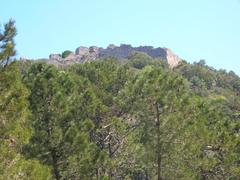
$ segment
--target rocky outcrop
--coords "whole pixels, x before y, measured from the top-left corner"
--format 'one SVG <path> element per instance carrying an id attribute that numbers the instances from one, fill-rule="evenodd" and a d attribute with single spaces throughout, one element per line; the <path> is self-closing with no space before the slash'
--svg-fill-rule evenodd
<path id="1" fill-rule="evenodd" d="M 173 53 L 171 49 L 165 48 L 166 56 L 166 58 L 170 67 L 172 67 L 172 68 L 178 65 L 181 60 L 177 55 Z"/>
<path id="2" fill-rule="evenodd" d="M 166 48 L 155 48 L 151 46 L 146 46 L 132 47 L 131 45 L 127 44 L 121 44 L 120 46 L 116 46 L 112 44 L 110 44 L 107 48 L 103 48 L 95 46 L 87 47 L 82 46 L 78 47 L 75 51 L 75 55 L 74 53 L 69 54 L 66 58 L 63 59 L 60 54 L 51 54 L 49 57 L 49 62 L 50 64 L 54 64 L 59 63 L 63 65 L 66 65 L 74 63 L 84 63 L 86 62 L 95 60 L 99 58 L 114 57 L 120 60 L 125 59 L 127 59 L 129 55 L 133 52 L 141 52 L 145 53 L 151 57 L 154 58 L 159 58 L 163 59 L 167 61 L 170 67 L 174 67 L 178 65 L 181 60 L 178 56 L 173 53 L 170 49 Z"/>
<path id="3" fill-rule="evenodd" d="M 61 60 L 62 59 L 61 54 L 50 54 L 49 57 L 49 59 L 54 60 Z"/>
<path id="4" fill-rule="evenodd" d="M 81 56 L 89 53 L 89 48 L 87 47 L 82 46 L 78 47 L 75 51 L 75 54 Z"/>

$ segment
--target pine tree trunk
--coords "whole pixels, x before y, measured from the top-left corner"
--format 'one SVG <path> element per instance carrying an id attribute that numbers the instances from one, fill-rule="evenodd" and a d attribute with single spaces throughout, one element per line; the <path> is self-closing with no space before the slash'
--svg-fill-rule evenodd
<path id="1" fill-rule="evenodd" d="M 111 135 L 109 138 L 108 144 L 109 158 L 112 158 L 112 153 L 111 140 Z M 108 176 L 109 180 L 113 179 L 112 178 L 112 171 L 111 167 L 109 173 L 108 171 Z M 110 130 L 108 133 L 110 134 Z"/>
<path id="2" fill-rule="evenodd" d="M 56 180 L 60 180 L 61 177 L 58 170 L 57 157 L 56 151 L 55 150 L 51 150 L 51 154 L 52 158 L 53 167 L 55 178 Z"/>
<path id="3" fill-rule="evenodd" d="M 156 108 L 156 116 L 157 120 L 156 124 L 157 132 L 157 167 L 158 165 L 157 170 L 157 174 L 158 180 L 162 180 L 161 173 L 161 146 L 160 137 L 161 139 L 160 135 L 161 131 L 160 133 L 160 115 L 159 110 L 158 103 L 155 104 Z"/>
<path id="4" fill-rule="evenodd" d="M 99 180 L 99 168 L 97 168 L 96 171 L 96 176 L 97 180 Z"/>

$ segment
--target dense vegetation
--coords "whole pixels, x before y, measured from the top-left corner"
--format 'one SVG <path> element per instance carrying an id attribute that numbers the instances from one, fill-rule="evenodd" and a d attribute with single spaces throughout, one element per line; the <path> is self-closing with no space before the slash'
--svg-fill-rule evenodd
<path id="1" fill-rule="evenodd" d="M 234 72 L 218 71 L 208 66 L 202 61 L 192 64 L 183 62 L 177 67 L 171 70 L 163 60 L 153 59 L 146 55 L 141 53 L 132 54 L 127 61 L 120 62 L 113 59 L 106 59 L 84 64 L 77 64 L 60 69 L 42 62 L 29 61 L 25 62 L 17 61 L 10 63 L 11 57 L 15 55 L 13 38 L 16 34 L 15 23 L 11 21 L 5 25 L 4 33 L 0 35 L 1 48 L 0 57 L 0 157 L 0 179 L 103 179 L 131 179 L 135 180 L 166 179 L 239 179 L 240 175 L 240 130 L 240 79 Z"/>

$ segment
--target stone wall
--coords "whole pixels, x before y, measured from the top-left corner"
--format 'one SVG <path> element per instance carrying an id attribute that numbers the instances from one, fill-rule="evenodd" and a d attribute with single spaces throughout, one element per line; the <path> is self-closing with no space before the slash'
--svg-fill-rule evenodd
<path id="1" fill-rule="evenodd" d="M 75 62 L 78 63 L 84 63 L 90 61 L 95 60 L 98 58 L 114 57 L 120 60 L 125 59 L 127 59 L 129 55 L 133 52 L 141 52 L 145 53 L 153 58 L 157 58 L 158 57 L 162 59 L 166 59 L 171 68 L 177 66 L 181 59 L 176 55 L 169 49 L 165 48 L 155 48 L 151 46 L 146 46 L 132 47 L 131 45 L 127 44 L 121 44 L 120 46 L 116 46 L 112 44 L 110 44 L 107 48 L 103 48 L 95 46 L 87 47 L 82 46 L 78 47 L 75 51 L 75 54 L 71 53 L 69 56 L 64 59 L 63 60 L 60 54 L 51 54 L 49 57 L 49 61 L 60 62 L 64 64 L 71 64 Z M 72 63 L 66 63 L 66 61 L 70 61 Z"/>

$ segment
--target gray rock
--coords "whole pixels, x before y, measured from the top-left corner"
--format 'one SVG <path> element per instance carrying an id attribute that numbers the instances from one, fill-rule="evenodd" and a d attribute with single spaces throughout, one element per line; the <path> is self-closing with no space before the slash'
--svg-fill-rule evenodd
<path id="1" fill-rule="evenodd" d="M 49 57 L 49 59 L 54 60 L 61 60 L 62 59 L 61 54 L 50 54 Z"/>
<path id="2" fill-rule="evenodd" d="M 81 55 L 85 55 L 89 53 L 89 48 L 82 46 L 78 47 L 75 51 L 75 54 L 78 55 L 83 56 Z"/>
<path id="3" fill-rule="evenodd" d="M 173 68 L 177 66 L 181 60 L 176 54 L 174 54 L 172 50 L 167 48 L 165 48 L 166 56 L 167 61 L 170 67 Z"/>
<path id="4" fill-rule="evenodd" d="M 155 48 L 151 46 L 146 46 L 132 47 L 131 45 L 127 44 L 121 44 L 120 46 L 116 46 L 112 44 L 110 44 L 107 48 L 103 48 L 95 46 L 87 47 L 82 46 L 78 47 L 75 51 L 75 55 L 74 53 L 69 54 L 65 59 L 62 59 L 60 54 L 51 54 L 49 57 L 50 60 L 57 60 L 53 63 L 59 62 L 57 63 L 67 64 L 76 62 L 77 63 L 83 63 L 95 60 L 98 58 L 114 57 L 120 60 L 127 59 L 131 53 L 136 52 L 140 52 L 144 53 L 153 58 L 159 58 L 167 60 L 168 64 L 172 68 L 178 65 L 181 60 L 178 56 L 173 53 L 171 49 L 165 48 Z"/>
<path id="5" fill-rule="evenodd" d="M 111 49 L 113 49 L 117 47 L 117 46 L 113 44 L 108 44 L 110 45 L 106 48 Z"/>
<path id="6" fill-rule="evenodd" d="M 76 60 L 76 55 L 74 53 L 70 53 L 63 61 L 72 61 Z"/>

